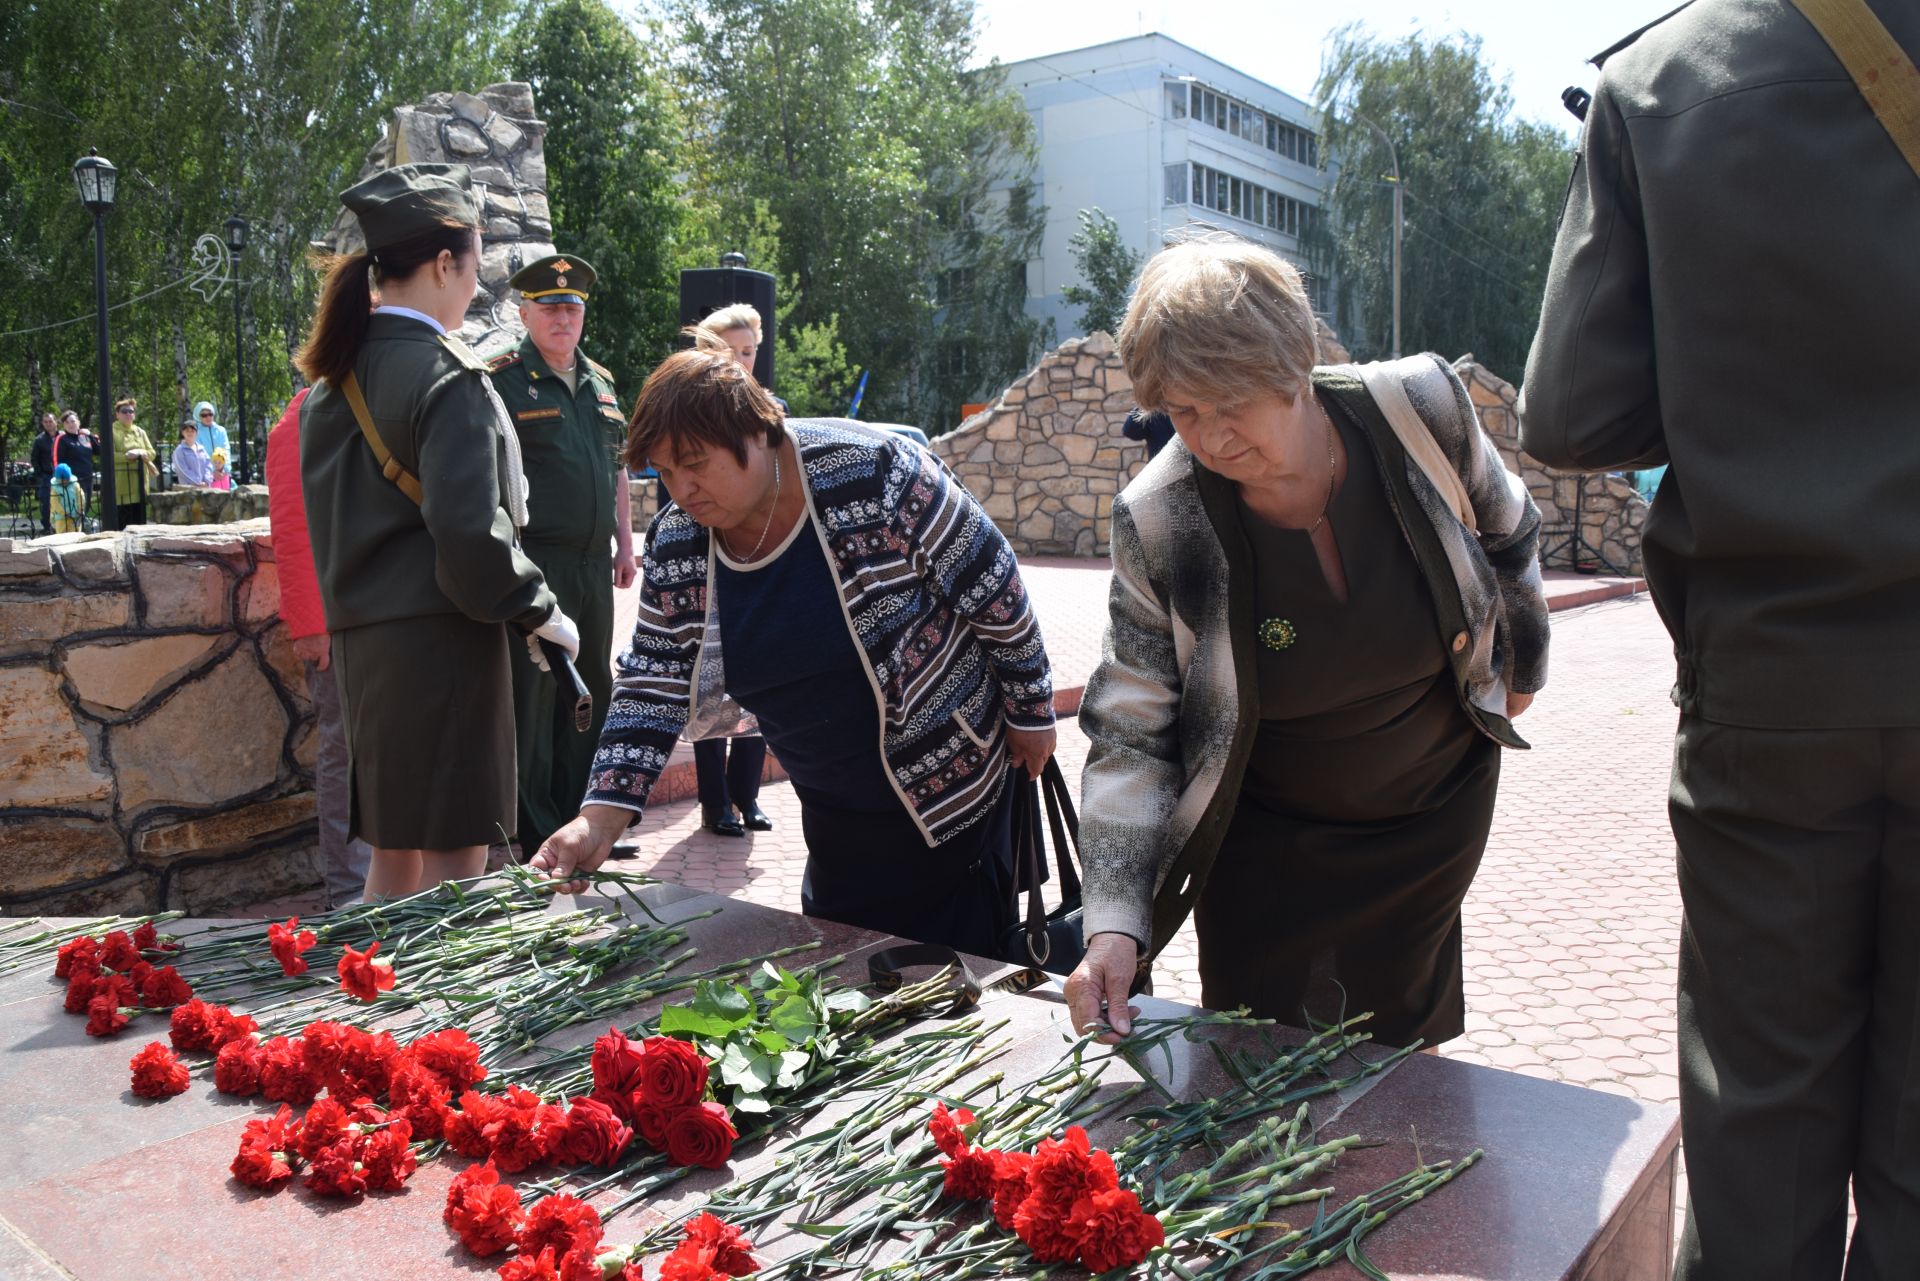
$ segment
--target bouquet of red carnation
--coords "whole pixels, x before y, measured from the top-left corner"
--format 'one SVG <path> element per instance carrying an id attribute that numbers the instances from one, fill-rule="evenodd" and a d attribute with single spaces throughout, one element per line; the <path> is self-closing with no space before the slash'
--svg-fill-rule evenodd
<path id="1" fill-rule="evenodd" d="M 1046 1139 L 1030 1154 L 973 1147 L 969 1139 L 977 1124 L 966 1108 L 950 1113 L 944 1103 L 936 1102 L 929 1128 L 943 1157 L 945 1194 L 965 1199 L 992 1201 L 997 1224 L 1016 1233 L 1038 1261 L 1048 1264 L 1078 1262 L 1095 1273 L 1136 1265 L 1165 1240 L 1161 1221 L 1144 1211 L 1134 1193 L 1121 1188 L 1110 1154 L 1091 1147 L 1084 1129 L 1070 1126 L 1061 1139 Z"/>

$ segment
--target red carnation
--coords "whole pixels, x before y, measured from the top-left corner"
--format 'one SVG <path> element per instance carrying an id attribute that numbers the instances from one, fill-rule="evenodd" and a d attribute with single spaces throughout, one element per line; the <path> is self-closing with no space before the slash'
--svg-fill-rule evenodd
<path id="1" fill-rule="evenodd" d="M 559 1269 L 554 1250 L 548 1248 L 533 1254 L 522 1253 L 504 1263 L 497 1274 L 502 1281 L 565 1281 Z"/>
<path id="2" fill-rule="evenodd" d="M 1075 1203 L 1068 1222 L 1068 1230 L 1079 1236 L 1081 1262 L 1091 1271 L 1098 1273 L 1141 1263 L 1152 1249 L 1164 1244 L 1164 1228 L 1158 1219 L 1144 1213 L 1134 1193 L 1123 1188 L 1097 1192 Z"/>
<path id="3" fill-rule="evenodd" d="M 1028 1196 L 1032 1155 L 1020 1152 L 994 1152 L 993 1205 L 995 1220 L 1004 1231 L 1015 1231 L 1015 1213 Z"/>
<path id="4" fill-rule="evenodd" d="M 963 1148 L 953 1157 L 940 1162 L 945 1171 L 943 1191 L 946 1195 L 969 1200 L 987 1199 L 992 1196 L 996 1168 L 994 1159 L 997 1154 L 994 1150 L 981 1148 Z"/>
<path id="5" fill-rule="evenodd" d="M 968 1146 L 967 1130 L 975 1124 L 974 1115 L 966 1107 L 950 1113 L 944 1102 L 936 1101 L 929 1127 L 938 1149 L 943 1155 L 951 1157 Z"/>
<path id="6" fill-rule="evenodd" d="M 72 1015 L 85 1013 L 100 983 L 98 971 L 75 970 L 70 976 L 64 1002 L 64 1010 Z"/>
<path id="7" fill-rule="evenodd" d="M 309 967 L 302 954 L 317 944 L 317 936 L 310 930 L 298 930 L 299 919 L 296 915 L 283 923 L 273 923 L 268 926 L 268 938 L 270 950 L 286 976 L 295 976 L 306 972 Z"/>
<path id="8" fill-rule="evenodd" d="M 469 1091 L 461 1095 L 458 1108 L 449 1112 L 445 1121 L 444 1136 L 448 1144 L 461 1155 L 478 1158 L 490 1157 L 491 1147 L 487 1131 L 504 1110 L 504 1102 L 495 1096 Z"/>
<path id="9" fill-rule="evenodd" d="M 322 1150 L 352 1137 L 351 1128 L 353 1122 L 348 1112 L 338 1101 L 329 1097 L 316 1100 L 302 1119 L 299 1141 L 299 1154 L 309 1160 L 315 1160 Z"/>
<path id="10" fill-rule="evenodd" d="M 1044 1139 L 1035 1151 L 1030 1175 L 1032 1194 L 1053 1202 L 1061 1216 L 1084 1194 L 1118 1188 L 1118 1180 L 1110 1156 L 1104 1151 L 1091 1149 L 1084 1128 L 1070 1126 L 1061 1140 Z"/>
<path id="11" fill-rule="evenodd" d="M 658 1281 L 724 1281 L 729 1275 L 717 1267 L 718 1251 L 712 1246 L 690 1239 L 685 1239 L 661 1262 Z"/>
<path id="12" fill-rule="evenodd" d="M 247 1122 L 238 1153 L 230 1169 L 235 1178 L 248 1186 L 270 1188 L 291 1177 L 291 1163 L 297 1146 L 298 1126 L 292 1123 L 292 1110 L 284 1104 L 270 1120 L 253 1119 Z"/>
<path id="13" fill-rule="evenodd" d="M 217 1090 L 222 1093 L 244 1097 L 258 1093 L 260 1088 L 259 1051 L 256 1038 L 250 1035 L 229 1042 L 222 1046 L 215 1059 L 214 1082 Z"/>
<path id="14" fill-rule="evenodd" d="M 159 936 L 154 922 L 150 919 L 136 928 L 132 934 L 132 940 L 136 948 L 142 952 L 159 949 Z"/>
<path id="15" fill-rule="evenodd" d="M 100 995 L 94 997 L 88 1006 L 89 1018 L 84 1030 L 92 1036 L 106 1036 L 118 1033 L 130 1020 L 129 1014 L 124 1013 L 113 995 Z"/>
<path id="16" fill-rule="evenodd" d="M 177 1006 L 193 998 L 193 990 L 173 965 L 168 965 L 153 970 L 141 985 L 141 997 L 146 1006 L 152 1008 L 167 1008 Z"/>
<path id="17" fill-rule="evenodd" d="M 60 946 L 56 954 L 55 978 L 69 979 L 76 971 L 76 965 L 89 972 L 98 973 L 100 968 L 98 942 L 91 936 L 81 935 Z"/>
<path id="18" fill-rule="evenodd" d="M 751 1256 L 752 1245 L 739 1228 L 726 1223 L 709 1213 L 702 1212 L 684 1226 L 683 1241 L 692 1241 L 715 1250 L 713 1267 L 733 1277 L 746 1276 L 758 1270 L 758 1264 Z"/>
<path id="19" fill-rule="evenodd" d="M 348 1042 L 354 1030 L 347 1025 L 329 1021 L 314 1021 L 303 1030 L 301 1040 L 305 1061 L 315 1073 L 330 1074 L 336 1072 L 346 1052 Z"/>
<path id="20" fill-rule="evenodd" d="M 552 1153 L 555 1160 L 562 1164 L 578 1165 L 589 1164 L 609 1169 L 617 1163 L 633 1137 L 633 1131 L 605 1104 L 590 1098 L 578 1098 L 571 1103 L 564 1127 Z"/>
<path id="21" fill-rule="evenodd" d="M 668 1126 L 675 1113 L 663 1107 L 649 1103 L 634 1103 L 631 1108 L 631 1124 L 642 1141 L 655 1150 L 665 1150 Z"/>
<path id="22" fill-rule="evenodd" d="M 144 992 L 150 978 L 155 972 L 155 967 L 143 959 L 138 961 L 126 971 L 125 976 L 136 992 Z"/>
<path id="23" fill-rule="evenodd" d="M 437 1140 L 444 1136 L 450 1093 L 444 1081 L 412 1058 L 402 1058 L 395 1066 L 389 1081 L 389 1105 L 393 1115 L 403 1115 L 409 1120 L 415 1136 L 423 1140 Z"/>
<path id="24" fill-rule="evenodd" d="M 670 1109 L 678 1109 L 699 1102 L 704 1095 L 708 1081 L 708 1063 L 693 1046 L 673 1038 L 656 1036 L 647 1039 L 643 1045 L 638 1091 L 643 1101 Z"/>
<path id="25" fill-rule="evenodd" d="M 197 997 L 173 1009 L 170 1018 L 170 1038 L 175 1049 L 181 1051 L 204 1051 L 212 1048 L 210 1032 L 207 1022 L 207 1017 L 211 1007 Z"/>
<path id="26" fill-rule="evenodd" d="M 404 1119 L 393 1119 L 366 1138 L 360 1156 L 360 1161 L 365 1170 L 367 1186 L 374 1190 L 399 1191 L 417 1167 L 417 1159 L 410 1146 L 412 1135 L 410 1123 Z"/>
<path id="27" fill-rule="evenodd" d="M 367 1174 L 359 1159 L 361 1140 L 359 1135 L 350 1135 L 316 1151 L 310 1158 L 311 1167 L 304 1181 L 307 1187 L 318 1194 L 352 1198 L 362 1195 L 368 1188 Z"/>
<path id="28" fill-rule="evenodd" d="M 538 1095 L 519 1086 L 511 1086 L 508 1091 L 507 1105 L 497 1121 L 489 1127 L 488 1136 L 494 1158 L 504 1172 L 517 1172 L 552 1157 L 556 1144 L 565 1136 L 566 1112 L 558 1106 L 544 1101 Z"/>
<path id="29" fill-rule="evenodd" d="M 452 1094 L 465 1092 L 487 1076 L 487 1069 L 480 1064 L 480 1049 L 463 1029 L 453 1028 L 423 1035 L 409 1045 L 406 1052 L 417 1062 L 437 1076 Z"/>
<path id="30" fill-rule="evenodd" d="M 335 1082 L 328 1081 L 330 1092 L 342 1097 L 377 1097 L 386 1093 L 393 1065 L 403 1057 L 403 1051 L 389 1032 L 370 1033 L 360 1029 L 349 1029 L 334 1069 L 340 1088 L 334 1088 Z"/>
<path id="31" fill-rule="evenodd" d="M 341 986 L 344 991 L 358 999 L 369 1002 L 374 1001 L 380 991 L 391 989 L 396 982 L 391 962 L 372 960 L 382 945 L 377 939 L 362 953 L 349 946 L 345 947 L 338 968 Z"/>
<path id="32" fill-rule="evenodd" d="M 276 1037 L 261 1045 L 255 1061 L 258 1073 L 261 1092 L 267 1100 L 302 1106 L 312 1103 L 321 1087 L 307 1065 L 303 1043 L 284 1037 Z"/>
<path id="33" fill-rule="evenodd" d="M 133 1092 L 142 1098 L 159 1099 L 185 1092 L 189 1087 L 191 1078 L 188 1070 L 165 1044 L 154 1041 L 138 1052 L 130 1062 Z"/>
<path id="34" fill-rule="evenodd" d="M 103 937 L 99 960 L 106 969 L 126 972 L 141 960 L 138 949 L 131 938 L 125 931 L 114 931 Z"/>
<path id="35" fill-rule="evenodd" d="M 666 1133 L 666 1150 L 674 1164 L 718 1169 L 730 1158 L 732 1143 L 739 1136 L 724 1106 L 713 1102 L 703 1102 L 676 1112 L 669 1121 Z"/>
<path id="36" fill-rule="evenodd" d="M 518 1239 L 519 1250 L 524 1255 L 533 1255 L 550 1247 L 557 1257 L 577 1249 L 589 1254 L 597 1248 L 603 1236 L 603 1229 L 599 1214 L 592 1206 L 568 1194 L 558 1194 L 542 1199 L 529 1209 Z"/>
<path id="37" fill-rule="evenodd" d="M 596 1093 L 607 1092 L 628 1096 L 640 1088 L 644 1051 L 616 1028 L 610 1027 L 607 1033 L 595 1040 L 590 1065 Z"/>
<path id="38" fill-rule="evenodd" d="M 468 1168 L 455 1176 L 449 1188 L 443 1218 L 468 1250 L 482 1258 L 495 1254 L 515 1243 L 525 1218 L 518 1194 L 511 1185 L 500 1183 L 495 1165 L 489 1161 Z"/>

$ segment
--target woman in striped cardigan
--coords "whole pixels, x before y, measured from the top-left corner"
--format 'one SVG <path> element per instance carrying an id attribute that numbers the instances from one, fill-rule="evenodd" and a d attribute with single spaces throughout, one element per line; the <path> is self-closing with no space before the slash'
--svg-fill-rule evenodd
<path id="1" fill-rule="evenodd" d="M 736 733 L 750 712 L 794 782 L 810 855 L 801 906 L 808 914 L 977 952 L 991 951 L 1012 874 L 1009 766 L 1037 774 L 1055 747 L 1049 662 L 1010 547 L 984 511 L 931 454 L 904 438 L 844 420 L 790 420 L 725 350 L 677 352 L 651 375 L 634 404 L 625 462 L 636 469 L 651 462 L 674 501 L 655 518 L 647 540 L 636 629 L 620 668 L 581 816 L 544 844 L 533 863 L 563 881 L 600 865 L 619 834 L 636 819 L 683 729 L 697 739 Z"/>

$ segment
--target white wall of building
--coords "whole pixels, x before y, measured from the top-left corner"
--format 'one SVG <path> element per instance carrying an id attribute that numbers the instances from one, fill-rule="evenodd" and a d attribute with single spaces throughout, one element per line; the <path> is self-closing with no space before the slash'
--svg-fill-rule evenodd
<path id="1" fill-rule="evenodd" d="M 1318 208 L 1323 178 L 1314 165 L 1267 148 L 1264 119 L 1310 134 L 1316 131 L 1314 111 L 1303 101 L 1166 36 L 1150 34 L 1006 64 L 1008 87 L 1020 93 L 1036 125 L 1038 153 L 1033 183 L 1048 212 L 1040 256 L 1028 264 L 1029 314 L 1054 320 L 1059 340 L 1079 334 L 1078 309 L 1064 302 L 1060 292 L 1079 279 L 1068 246 L 1081 209 L 1098 207 L 1117 221 L 1129 247 L 1149 257 L 1174 233 L 1197 224 L 1226 229 L 1268 245 L 1306 269 L 1299 236 L 1192 202 L 1167 200 L 1167 167 L 1200 165 L 1260 190 L 1270 192 Z M 1257 142 L 1170 109 L 1170 94 L 1191 102 L 1194 87 L 1221 100 L 1261 112 L 1262 140 Z"/>

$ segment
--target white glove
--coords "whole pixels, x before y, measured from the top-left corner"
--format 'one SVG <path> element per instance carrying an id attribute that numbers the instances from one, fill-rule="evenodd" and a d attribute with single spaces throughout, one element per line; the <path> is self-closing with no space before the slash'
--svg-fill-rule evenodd
<path id="1" fill-rule="evenodd" d="M 566 651 L 569 658 L 577 658 L 580 647 L 580 638 L 575 624 L 556 606 L 546 622 L 526 637 L 531 659 L 541 671 L 548 671 L 548 665 L 540 644 L 541 639 L 552 641 Z"/>

